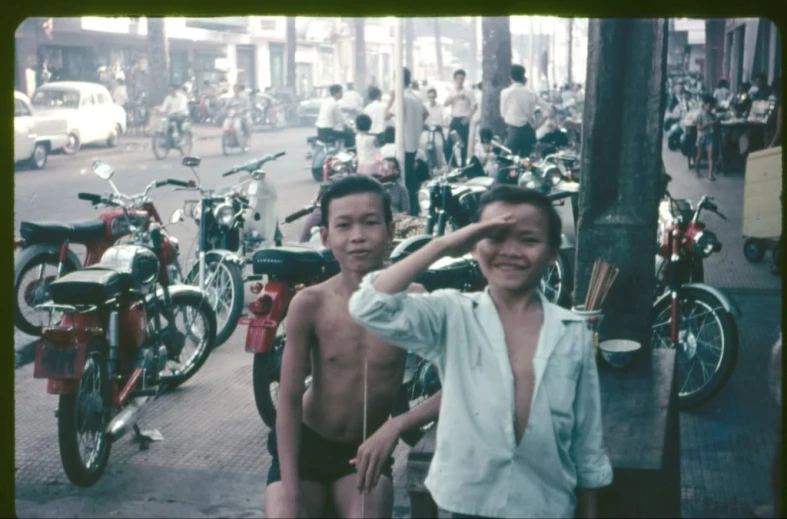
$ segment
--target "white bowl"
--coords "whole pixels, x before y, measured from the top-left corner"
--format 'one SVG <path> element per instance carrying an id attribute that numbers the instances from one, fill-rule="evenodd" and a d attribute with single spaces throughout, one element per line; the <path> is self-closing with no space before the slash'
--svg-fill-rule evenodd
<path id="1" fill-rule="evenodd" d="M 630 365 L 635 358 L 636 354 L 641 348 L 641 344 L 635 341 L 618 339 L 619 340 L 612 340 L 604 341 L 599 344 L 599 348 L 605 361 L 614 368 L 622 369 Z"/>

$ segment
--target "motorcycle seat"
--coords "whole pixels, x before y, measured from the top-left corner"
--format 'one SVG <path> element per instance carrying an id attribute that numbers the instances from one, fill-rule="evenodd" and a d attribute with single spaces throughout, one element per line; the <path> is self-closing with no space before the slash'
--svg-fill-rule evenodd
<path id="1" fill-rule="evenodd" d="M 476 177 L 467 181 L 464 185 L 473 185 L 490 188 L 494 185 L 495 179 L 491 177 L 484 176 L 482 177 Z"/>
<path id="2" fill-rule="evenodd" d="M 127 272 L 121 272 L 100 264 L 99 264 L 68 274 L 50 284 L 50 292 L 54 303 L 69 305 L 100 305 L 129 291 L 133 286 L 133 276 Z"/>
<path id="3" fill-rule="evenodd" d="M 255 252 L 252 258 L 253 271 L 255 275 L 266 275 L 294 281 L 306 282 L 306 281 L 326 279 L 339 272 L 338 264 L 329 249 L 318 250 L 307 245 L 290 245 L 286 246 L 262 249 Z"/>
<path id="4" fill-rule="evenodd" d="M 70 222 L 38 222 L 22 221 L 20 225 L 20 235 L 28 243 L 42 243 L 59 244 L 67 240 L 75 243 L 84 244 L 102 239 L 106 232 L 105 222 L 96 219 Z"/>

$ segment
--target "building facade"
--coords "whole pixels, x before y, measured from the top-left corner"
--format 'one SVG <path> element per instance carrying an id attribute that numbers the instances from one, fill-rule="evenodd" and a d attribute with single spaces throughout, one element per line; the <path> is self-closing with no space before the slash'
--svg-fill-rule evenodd
<path id="1" fill-rule="evenodd" d="M 723 66 L 724 74 L 730 81 L 732 90 L 736 90 L 742 82 L 753 82 L 753 76 L 760 73 L 765 73 L 770 84 L 776 76 L 781 76 L 782 42 L 781 35 L 775 23 L 765 18 L 734 18 L 726 20 L 725 37 L 725 48 Z"/>

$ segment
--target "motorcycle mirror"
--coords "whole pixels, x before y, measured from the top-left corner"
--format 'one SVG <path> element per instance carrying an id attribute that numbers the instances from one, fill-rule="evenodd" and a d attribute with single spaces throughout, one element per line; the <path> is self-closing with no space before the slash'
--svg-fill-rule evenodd
<path id="1" fill-rule="evenodd" d="M 182 209 L 178 209 L 174 211 L 169 220 L 170 224 L 175 224 L 180 222 L 184 220 L 184 212 Z"/>
<path id="2" fill-rule="evenodd" d="M 95 160 L 91 166 L 92 171 L 98 176 L 105 180 L 111 179 L 114 173 L 114 169 L 109 165 L 100 160 Z"/>
<path id="3" fill-rule="evenodd" d="M 200 165 L 201 161 L 202 160 L 198 157 L 194 156 L 185 156 L 182 161 L 182 165 L 186 166 L 187 167 L 196 167 Z"/>

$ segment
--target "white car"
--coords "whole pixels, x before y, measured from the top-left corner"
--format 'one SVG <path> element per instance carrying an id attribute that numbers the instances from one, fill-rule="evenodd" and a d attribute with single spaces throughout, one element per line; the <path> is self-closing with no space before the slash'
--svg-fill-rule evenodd
<path id="1" fill-rule="evenodd" d="M 28 97 L 21 93 L 14 91 L 14 163 L 27 161 L 33 168 L 40 169 L 45 167 L 49 153 L 64 148 L 68 141 L 68 132 L 66 120 L 61 117 L 40 115 L 33 112 Z"/>
<path id="2" fill-rule="evenodd" d="M 126 131 L 127 118 L 125 108 L 114 103 L 108 90 L 100 84 L 85 82 L 52 82 L 44 85 L 37 89 L 32 99 L 32 104 L 37 114 L 64 115 L 68 124 L 68 143 L 64 150 L 67 153 L 75 153 L 83 144 L 104 143 L 110 147 L 116 146 L 119 136 Z"/>

